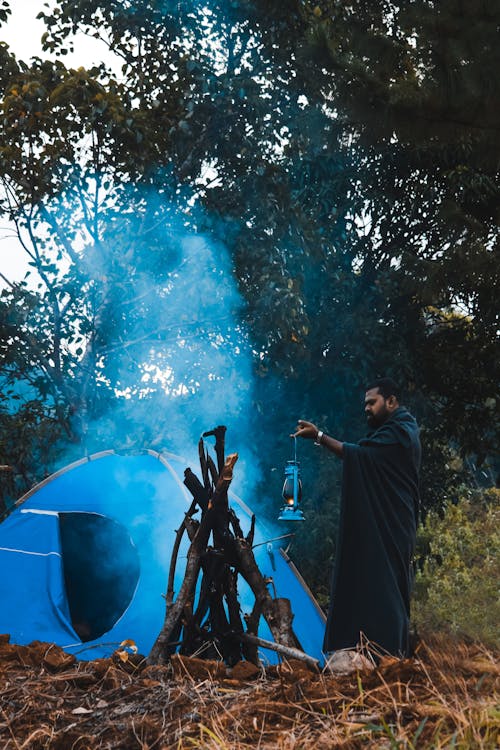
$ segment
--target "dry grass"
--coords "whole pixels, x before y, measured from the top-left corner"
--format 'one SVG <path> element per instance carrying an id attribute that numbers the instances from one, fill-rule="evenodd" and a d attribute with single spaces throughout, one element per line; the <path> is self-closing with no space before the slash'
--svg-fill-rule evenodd
<path id="1" fill-rule="evenodd" d="M 229 675 L 218 663 L 176 659 L 171 667 L 144 667 L 144 662 L 122 664 L 118 658 L 85 663 L 75 663 L 56 647 L 41 643 L 25 647 L 0 644 L 0 747 L 4 750 L 175 750 L 256 750 L 320 750 L 366 748 L 402 749 L 441 748 L 498 748 L 500 736 L 499 676 L 498 655 L 482 646 L 436 640 L 419 646 L 415 660 L 385 659 L 377 670 L 339 678 L 311 672 L 297 661 L 262 671 L 242 664 Z"/>

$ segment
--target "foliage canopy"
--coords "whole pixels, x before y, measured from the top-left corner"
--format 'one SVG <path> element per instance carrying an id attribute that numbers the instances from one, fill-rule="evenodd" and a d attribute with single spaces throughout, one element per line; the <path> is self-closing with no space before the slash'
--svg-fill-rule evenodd
<path id="1" fill-rule="evenodd" d="M 45 13 L 44 50 L 57 59 L 20 61 L 1 46 L 0 172 L 2 211 L 14 224 L 37 282 L 5 283 L 0 302 L 0 367 L 6 388 L 5 421 L 42 409 L 33 432 L 50 430 L 53 461 L 72 445 L 75 453 L 116 444 L 166 446 L 173 431 L 197 430 L 198 420 L 180 413 L 189 398 L 198 412 L 208 408 L 201 394 L 208 391 L 215 419 L 220 404 L 252 429 L 263 472 L 262 493 L 280 492 L 272 470 L 288 456 L 287 436 L 297 416 L 309 418 L 341 437 L 356 439 L 364 431 L 361 403 L 364 384 L 378 374 L 391 375 L 404 385 L 407 403 L 423 424 L 426 455 L 423 494 L 426 508 L 444 502 L 464 480 L 477 481 L 477 465 L 492 479 L 488 458 L 498 450 L 498 341 L 499 145 L 498 95 L 500 64 L 497 36 L 500 10 L 492 3 L 355 1 L 209 2 L 59 0 Z M 337 468 L 314 460 L 303 467 L 314 536 L 328 523 L 335 529 Z M 90 68 L 67 69 L 63 61 L 77 31 L 100 39 L 109 49 L 109 63 Z M 313 579 L 334 549 L 334 533 L 310 566 Z M 9 437 L 2 442 L 2 462 L 22 466 Z M 29 481 L 51 465 L 34 450 Z M 205 238 L 205 260 L 197 264 L 196 236 Z M 224 281 L 232 274 L 244 303 Z M 230 390 L 245 391 L 244 399 L 225 399 Z M 296 554 L 306 557 L 308 542 L 299 540 Z M 182 276 L 188 243 L 189 274 Z M 236 358 L 228 361 L 221 353 L 230 348 Z"/>

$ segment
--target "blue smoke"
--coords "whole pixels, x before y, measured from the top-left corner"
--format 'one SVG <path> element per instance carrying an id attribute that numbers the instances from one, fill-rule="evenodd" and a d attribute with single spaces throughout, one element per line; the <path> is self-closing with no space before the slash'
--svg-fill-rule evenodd
<path id="1" fill-rule="evenodd" d="M 204 218 L 191 201 L 169 200 L 164 193 L 135 185 L 120 189 L 119 201 L 109 200 L 110 208 L 105 216 L 99 242 L 90 242 L 81 250 L 81 264 L 87 279 L 87 293 L 96 301 L 90 314 L 87 303 L 80 313 L 80 328 L 95 329 L 97 373 L 95 407 L 75 408 L 73 426 L 82 443 L 72 449 L 72 459 L 82 447 L 88 453 L 111 448 L 122 450 L 147 448 L 170 451 L 189 459 L 193 469 L 197 469 L 197 443 L 201 433 L 222 423 L 227 426 L 227 452 L 238 452 L 240 457 L 235 476 L 235 488 L 248 488 L 257 478 L 257 461 L 253 448 L 253 370 L 251 342 L 243 324 L 244 304 L 236 286 L 230 255 L 222 243 L 197 230 Z M 91 339 L 87 335 L 87 341 L 77 358 L 75 383 L 87 383 L 85 367 Z"/>

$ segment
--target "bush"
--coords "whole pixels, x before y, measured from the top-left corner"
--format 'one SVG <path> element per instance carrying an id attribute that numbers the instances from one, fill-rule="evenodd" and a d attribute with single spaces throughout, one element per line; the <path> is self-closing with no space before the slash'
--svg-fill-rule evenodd
<path id="1" fill-rule="evenodd" d="M 500 647 L 500 638 L 498 627 L 500 620 L 500 600 L 499 593 L 500 571 L 500 490 L 492 488 L 481 492 L 465 490 L 457 503 L 446 505 L 444 516 L 432 511 L 419 531 L 418 547 L 423 554 L 423 561 L 416 575 L 413 610 L 413 618 L 418 631 L 422 634 L 438 631 L 482 641 L 495 647 Z"/>

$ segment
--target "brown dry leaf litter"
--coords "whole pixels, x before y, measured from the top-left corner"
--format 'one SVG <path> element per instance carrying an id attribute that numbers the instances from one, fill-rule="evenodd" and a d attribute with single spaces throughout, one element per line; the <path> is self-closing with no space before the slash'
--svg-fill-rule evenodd
<path id="1" fill-rule="evenodd" d="M 235 749 L 320 750 L 366 748 L 497 748 L 500 743 L 500 708 L 498 699 L 499 655 L 479 646 L 435 640 L 432 644 L 421 644 L 414 660 L 385 659 L 375 671 L 335 678 L 310 671 L 300 662 L 290 662 L 264 671 L 242 662 L 229 672 L 220 663 L 175 657 L 169 667 L 148 667 L 140 657 L 132 656 L 126 664 L 117 658 L 78 663 L 55 645 L 36 642 L 26 647 L 11 645 L 0 635 L 0 750 L 133 750 Z"/>

